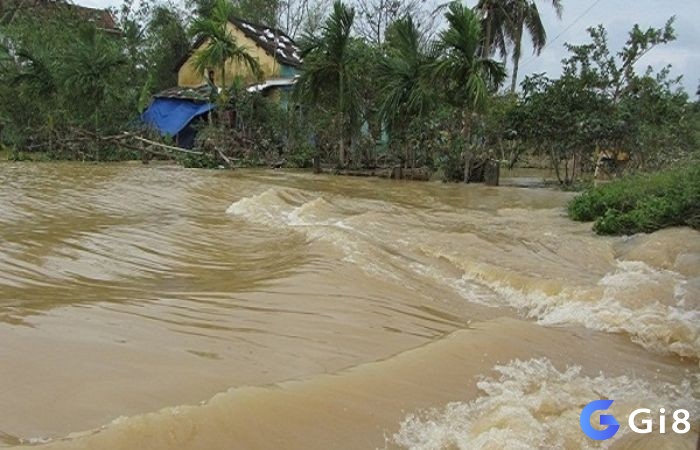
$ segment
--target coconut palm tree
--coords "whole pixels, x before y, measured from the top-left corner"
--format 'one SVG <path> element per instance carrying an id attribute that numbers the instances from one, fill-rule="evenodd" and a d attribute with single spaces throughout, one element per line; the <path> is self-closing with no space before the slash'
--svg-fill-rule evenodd
<path id="1" fill-rule="evenodd" d="M 261 70 L 258 60 L 250 54 L 244 46 L 238 44 L 237 40 L 230 30 L 228 25 L 230 18 L 233 14 L 233 4 L 227 0 L 216 0 L 211 10 L 210 15 L 196 18 L 191 25 L 190 32 L 196 39 L 204 40 L 205 45 L 197 51 L 193 59 L 194 68 L 204 74 L 209 68 L 216 68 L 220 70 L 222 90 L 226 88 L 227 83 L 226 74 L 226 65 L 232 61 L 240 63 L 247 67 L 256 77 L 260 76 Z"/>
<path id="2" fill-rule="evenodd" d="M 304 64 L 297 85 L 297 94 L 305 100 L 314 103 L 334 104 L 339 135 L 339 162 L 342 167 L 345 163 L 345 144 L 348 126 L 347 121 L 348 115 L 358 106 L 358 94 L 354 81 L 357 77 L 353 71 L 353 57 L 351 32 L 354 22 L 355 10 L 338 0 L 334 3 L 332 12 L 322 27 L 320 36 L 305 36 L 303 49 Z"/>
<path id="3" fill-rule="evenodd" d="M 489 92 L 495 90 L 502 84 L 506 77 L 506 72 L 503 64 L 487 57 L 483 57 L 480 52 L 483 35 L 480 19 L 476 13 L 458 2 L 452 2 L 445 16 L 449 27 L 441 33 L 437 44 L 440 57 L 434 65 L 434 72 L 437 79 L 442 80 L 446 88 L 448 96 L 455 105 L 462 108 L 463 114 L 463 127 L 462 132 L 465 139 L 469 143 L 471 131 L 471 115 L 482 113 L 485 108 Z"/>
<path id="4" fill-rule="evenodd" d="M 481 56 L 485 58 L 494 54 L 498 49 L 502 57 L 507 54 L 507 40 L 512 28 L 512 2 L 516 0 L 479 0 L 474 9 L 481 17 L 482 31 L 482 39 Z"/>
<path id="5" fill-rule="evenodd" d="M 539 55 L 545 46 L 547 39 L 546 31 L 542 22 L 536 1 L 532 0 L 509 0 L 509 5 L 508 9 L 511 11 L 512 25 L 510 32 L 513 45 L 513 53 L 512 58 L 514 66 L 511 81 L 511 92 L 515 92 L 517 84 L 522 42 L 524 31 L 527 30 L 532 42 L 535 54 Z M 558 17 L 561 18 L 563 10 L 563 6 L 561 0 L 551 0 L 551 3 L 555 10 Z"/>

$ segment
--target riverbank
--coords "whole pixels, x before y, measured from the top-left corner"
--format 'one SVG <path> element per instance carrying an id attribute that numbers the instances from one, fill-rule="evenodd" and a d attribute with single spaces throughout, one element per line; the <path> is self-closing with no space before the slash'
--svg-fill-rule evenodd
<path id="1" fill-rule="evenodd" d="M 594 222 L 593 229 L 600 234 L 616 235 L 642 233 L 647 233 L 674 226 L 688 226 L 700 230 L 700 163 L 696 162 L 674 169 L 659 172 L 628 176 L 588 190 L 571 201 L 568 206 L 568 213 L 573 220 L 585 222 Z"/>

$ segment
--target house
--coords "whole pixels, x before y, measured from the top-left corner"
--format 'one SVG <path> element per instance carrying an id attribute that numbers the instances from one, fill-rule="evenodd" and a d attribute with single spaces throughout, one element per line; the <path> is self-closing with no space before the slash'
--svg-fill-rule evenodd
<path id="1" fill-rule="evenodd" d="M 198 39 L 187 56 L 180 61 L 175 68 L 178 74 L 178 87 L 172 88 L 155 95 L 151 104 L 141 117 L 144 122 L 165 136 L 173 137 L 177 145 L 189 148 L 194 142 L 195 131 L 192 124 L 206 115 L 215 107 L 211 100 L 216 95 L 211 91 L 222 88 L 221 71 L 212 68 L 204 71 L 198 71 L 193 64 L 194 57 L 207 43 L 206 39 Z M 256 24 L 237 18 L 231 18 L 227 25 L 229 31 L 235 38 L 238 44 L 245 47 L 251 55 L 257 59 L 262 73 L 262 79 L 253 74 L 248 67 L 235 61 L 229 61 L 225 69 L 227 83 L 237 78 L 242 79 L 248 92 L 277 97 L 282 105 L 286 105 L 289 93 L 293 87 L 302 62 L 301 51 L 294 41 L 281 30 Z"/>
<path id="2" fill-rule="evenodd" d="M 47 17 L 62 14 L 67 14 L 80 20 L 94 24 L 98 30 L 118 36 L 122 34 L 110 9 L 101 9 L 82 6 L 62 0 L 5 0 L 0 2 L 0 16 L 6 20 L 17 14 L 43 15 Z"/>
<path id="3" fill-rule="evenodd" d="M 237 18 L 231 18 L 227 26 L 230 32 L 236 39 L 238 44 L 246 48 L 251 55 L 257 59 L 262 70 L 263 82 L 274 80 L 276 82 L 269 85 L 268 89 L 282 89 L 287 82 L 287 86 L 291 86 L 302 63 L 301 51 L 294 41 L 281 30 L 256 24 Z M 194 45 L 192 51 L 178 63 L 176 69 L 178 73 L 178 86 L 195 88 L 206 84 L 208 77 L 213 76 L 213 83 L 218 86 L 222 85 L 221 75 L 219 70 L 212 70 L 207 73 L 200 72 L 195 69 L 193 62 L 194 55 L 206 44 L 206 39 L 199 39 Z M 229 82 L 236 77 L 241 77 L 248 86 L 260 82 L 248 68 L 234 61 L 230 61 L 225 68 L 226 76 Z"/>

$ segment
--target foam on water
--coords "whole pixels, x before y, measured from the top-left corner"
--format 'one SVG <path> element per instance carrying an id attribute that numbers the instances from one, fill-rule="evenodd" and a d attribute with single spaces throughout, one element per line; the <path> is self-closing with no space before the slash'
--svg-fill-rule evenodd
<path id="1" fill-rule="evenodd" d="M 633 410 L 643 407 L 656 411 L 662 407 L 671 412 L 680 408 L 688 410 L 692 419 L 700 413 L 698 398 L 700 386 L 698 376 L 689 377 L 678 385 L 652 383 L 626 376 L 608 377 L 603 374 L 593 377 L 583 375 L 580 367 L 576 366 L 559 371 L 546 357 L 524 361 L 517 360 L 494 368 L 500 377 L 482 379 L 477 385 L 484 395 L 472 401 L 451 403 L 440 409 L 434 409 L 411 414 L 404 419 L 399 432 L 392 437 L 393 444 L 412 450 L 468 449 L 607 448 L 614 443 L 631 442 L 634 437 L 625 420 Z M 586 439 L 578 426 L 581 409 L 589 402 L 598 399 L 615 399 L 610 411 L 623 426 L 613 440 L 599 443 Z M 658 435 L 666 439 L 662 445 L 668 448 L 671 441 L 680 448 L 692 448 L 698 433 L 696 429 L 683 436 Z"/>
<path id="2" fill-rule="evenodd" d="M 383 202 L 362 200 L 362 210 L 357 210 L 357 199 L 353 199 L 355 210 L 344 209 L 342 196 L 328 200 L 317 194 L 288 188 L 271 188 L 261 194 L 239 200 L 228 208 L 228 213 L 256 223 L 299 230 L 309 239 L 327 242 L 342 252 L 342 260 L 354 264 L 372 276 L 403 284 L 416 282 L 417 277 L 449 287 L 470 302 L 490 306 L 506 306 L 516 308 L 525 316 L 547 326 L 576 325 L 595 330 L 629 335 L 633 341 L 652 351 L 700 359 L 700 300 L 697 288 L 687 289 L 695 271 L 685 256 L 693 254 L 692 250 L 659 251 L 682 239 L 672 231 L 638 239 L 622 239 L 627 259 L 616 258 L 611 242 L 599 237 L 576 236 L 576 240 L 563 241 L 547 229 L 571 225 L 568 221 L 556 222 L 557 213 L 530 212 L 526 210 L 500 210 L 497 217 L 473 212 L 468 216 L 452 213 L 441 213 L 435 218 L 429 214 L 414 213 Z M 607 272 L 596 272 L 577 260 L 571 251 L 588 252 L 594 268 L 611 267 Z M 439 267 L 445 260 L 464 275 L 460 277 Z M 453 231 L 450 227 L 461 226 L 466 220 L 474 221 L 465 230 Z M 491 240 L 494 233 L 508 241 L 496 243 Z M 674 260 L 687 263 L 676 271 Z M 531 260 L 534 267 L 523 266 L 522 261 Z"/>
<path id="3" fill-rule="evenodd" d="M 466 272 L 464 278 L 487 284 L 500 298 L 494 304 L 506 304 L 517 308 L 527 316 L 546 326 L 571 325 L 581 325 L 594 330 L 628 334 L 632 340 L 650 350 L 663 353 L 671 352 L 686 357 L 700 359 L 700 312 L 690 294 L 683 289 L 686 282 L 680 275 L 670 271 L 654 269 L 642 262 L 630 262 L 618 261 L 616 270 L 603 277 L 593 289 L 578 289 L 564 288 L 554 296 L 542 291 L 519 289 L 502 281 L 490 280 L 482 275 Z M 651 295 L 655 290 L 664 291 L 657 296 Z"/>

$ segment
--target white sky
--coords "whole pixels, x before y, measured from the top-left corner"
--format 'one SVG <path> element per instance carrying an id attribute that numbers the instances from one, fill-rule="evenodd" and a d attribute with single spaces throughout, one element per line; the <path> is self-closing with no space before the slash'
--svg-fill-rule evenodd
<path id="1" fill-rule="evenodd" d="M 602 24 L 608 29 L 611 50 L 617 51 L 626 41 L 627 33 L 636 22 L 645 29 L 650 26 L 662 27 L 668 18 L 675 15 L 678 40 L 668 45 L 657 48 L 642 59 L 639 64 L 641 71 L 649 64 L 659 69 L 669 63 L 673 65 L 673 75 L 684 75 L 684 85 L 694 98 L 700 79 L 700 0 L 563 0 L 564 10 L 562 21 L 558 20 L 548 0 L 538 0 L 540 9 L 549 37 L 549 45 L 538 58 L 531 58 L 531 48 L 525 49 L 521 67 L 521 74 L 544 72 L 555 78 L 560 72 L 561 60 L 567 55 L 562 45 L 566 42 L 577 44 L 587 42 L 587 27 Z M 122 0 L 76 0 L 80 4 L 96 7 L 118 7 Z M 477 0 L 466 0 L 471 7 Z"/>
<path id="2" fill-rule="evenodd" d="M 540 10 L 547 30 L 550 43 L 538 58 L 525 57 L 523 71 L 527 73 L 544 72 L 555 76 L 560 73 L 561 61 L 567 54 L 563 47 L 564 42 L 575 44 L 587 42 L 587 27 L 603 24 L 608 32 L 610 49 L 617 52 L 627 40 L 628 32 L 636 22 L 644 29 L 652 26 L 661 28 L 669 17 L 676 16 L 675 26 L 678 37 L 677 41 L 654 49 L 639 62 L 638 67 L 641 71 L 649 65 L 659 68 L 669 64 L 673 65 L 672 75 L 684 75 L 684 85 L 694 98 L 700 79 L 700 0 L 601 0 L 596 4 L 596 0 L 563 0 L 565 10 L 561 21 L 557 20 L 555 13 L 545 0 L 540 2 Z M 596 5 L 587 14 L 581 15 L 594 4 Z M 565 33 L 554 42 L 550 42 L 562 32 Z M 527 52 L 531 54 L 531 47 Z"/>

